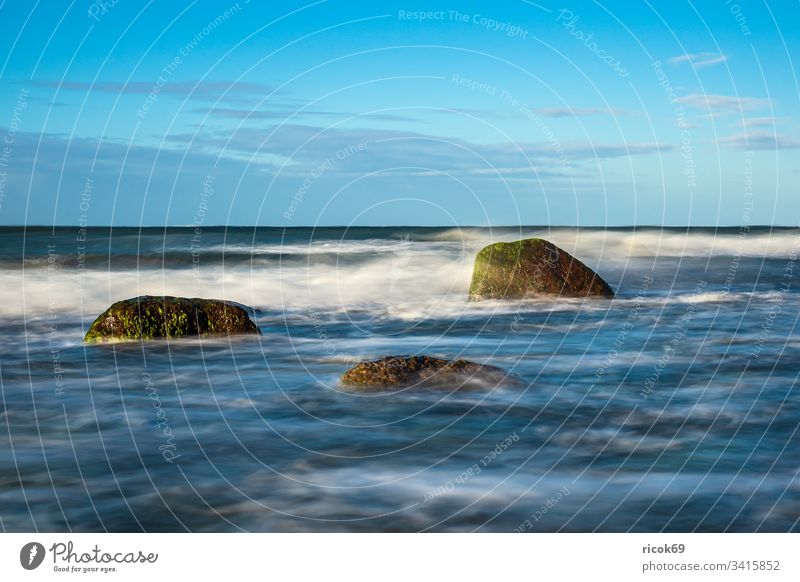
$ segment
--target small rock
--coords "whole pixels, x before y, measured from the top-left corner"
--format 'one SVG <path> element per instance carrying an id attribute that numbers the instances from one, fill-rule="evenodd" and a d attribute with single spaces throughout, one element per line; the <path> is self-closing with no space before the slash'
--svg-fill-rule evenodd
<path id="1" fill-rule="evenodd" d="M 423 356 L 390 356 L 378 360 L 360 363 L 348 370 L 341 378 L 342 384 L 365 389 L 397 389 L 410 386 L 478 387 L 491 388 L 510 379 L 505 371 L 499 368 L 479 364 L 464 360 L 449 360 Z"/>
<path id="2" fill-rule="evenodd" d="M 497 243 L 484 247 L 476 256 L 469 295 L 471 300 L 494 299 L 520 299 L 539 294 L 548 294 L 569 297 L 585 297 L 589 296 L 614 297 L 612 289 L 602 278 L 580 261 L 550 242 L 543 239 L 532 238 L 508 243 Z"/>
<path id="3" fill-rule="evenodd" d="M 175 338 L 200 335 L 259 334 L 259 330 L 243 307 L 224 301 L 207 299 L 164 296 L 141 296 L 114 303 L 93 322 L 83 340 L 90 343 L 102 341 L 166 338 Z"/>

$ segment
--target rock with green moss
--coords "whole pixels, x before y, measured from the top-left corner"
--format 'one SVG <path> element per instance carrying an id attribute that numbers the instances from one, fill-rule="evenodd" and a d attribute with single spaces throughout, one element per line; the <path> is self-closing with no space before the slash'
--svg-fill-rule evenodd
<path id="1" fill-rule="evenodd" d="M 242 334 L 260 334 L 258 328 L 250 318 L 247 310 L 238 305 L 218 300 L 164 296 L 141 296 L 114 303 L 93 322 L 85 336 L 84 341 L 91 342 L 161 338 L 177 338 L 191 336 Z"/>
<path id="2" fill-rule="evenodd" d="M 422 356 L 390 356 L 377 360 L 359 363 L 347 371 L 340 380 L 343 386 L 364 390 L 388 390 L 409 387 L 484 388 L 491 388 L 503 383 L 519 383 L 502 369 L 463 360 L 451 360 Z"/>
<path id="3" fill-rule="evenodd" d="M 585 297 L 589 296 L 614 297 L 612 289 L 602 278 L 580 261 L 550 242 L 543 239 L 532 238 L 508 243 L 497 243 L 484 247 L 476 256 L 469 295 L 471 300 L 494 299 L 519 299 L 541 294 L 547 294 L 571 297 Z"/>

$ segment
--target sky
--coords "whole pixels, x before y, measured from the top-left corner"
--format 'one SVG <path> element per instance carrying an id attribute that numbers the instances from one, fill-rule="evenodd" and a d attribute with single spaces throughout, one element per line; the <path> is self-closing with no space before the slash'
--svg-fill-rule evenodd
<path id="1" fill-rule="evenodd" d="M 534 225 L 626 226 L 631 225 L 798 225 L 800 220 L 800 91 L 795 60 L 800 60 L 800 3 L 721 0 L 694 2 L 559 2 L 512 0 L 503 2 L 209 1 L 161 2 L 3 1 L 0 13 L 0 224 L 131 226 Z"/>

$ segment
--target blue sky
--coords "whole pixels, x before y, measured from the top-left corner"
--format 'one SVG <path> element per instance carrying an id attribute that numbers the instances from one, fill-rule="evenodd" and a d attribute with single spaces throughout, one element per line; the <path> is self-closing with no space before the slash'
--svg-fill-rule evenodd
<path id="1" fill-rule="evenodd" d="M 3 2 L 0 11 L 5 33 L 0 36 L 0 224 L 185 225 L 515 225 L 707 225 L 774 224 L 799 225 L 800 88 L 793 58 L 800 59 L 797 2 L 706 1 L 702 2 L 368 2 L 132 2 L 99 2 Z"/>

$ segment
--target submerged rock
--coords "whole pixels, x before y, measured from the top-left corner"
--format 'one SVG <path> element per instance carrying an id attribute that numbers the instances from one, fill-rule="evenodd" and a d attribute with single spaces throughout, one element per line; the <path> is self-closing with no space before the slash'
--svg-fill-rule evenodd
<path id="1" fill-rule="evenodd" d="M 510 379 L 506 372 L 499 368 L 479 364 L 464 360 L 450 360 L 421 356 L 390 356 L 378 360 L 360 363 L 348 370 L 341 378 L 341 384 L 364 389 L 391 389 L 419 385 L 430 386 L 493 387 L 500 383 Z"/>
<path id="2" fill-rule="evenodd" d="M 497 243 L 484 247 L 476 256 L 469 295 L 471 300 L 492 299 L 510 299 L 523 298 L 538 294 L 550 294 L 571 297 L 584 297 L 589 296 L 614 297 L 614 292 L 602 278 L 580 261 L 550 242 L 543 239 L 532 238 L 508 243 Z"/>
<path id="3" fill-rule="evenodd" d="M 89 342 L 135 339 L 170 338 L 218 334 L 260 334 L 258 328 L 250 318 L 246 309 L 238 305 L 219 300 L 162 296 L 141 296 L 114 303 L 93 322 L 85 336 L 84 341 Z"/>

